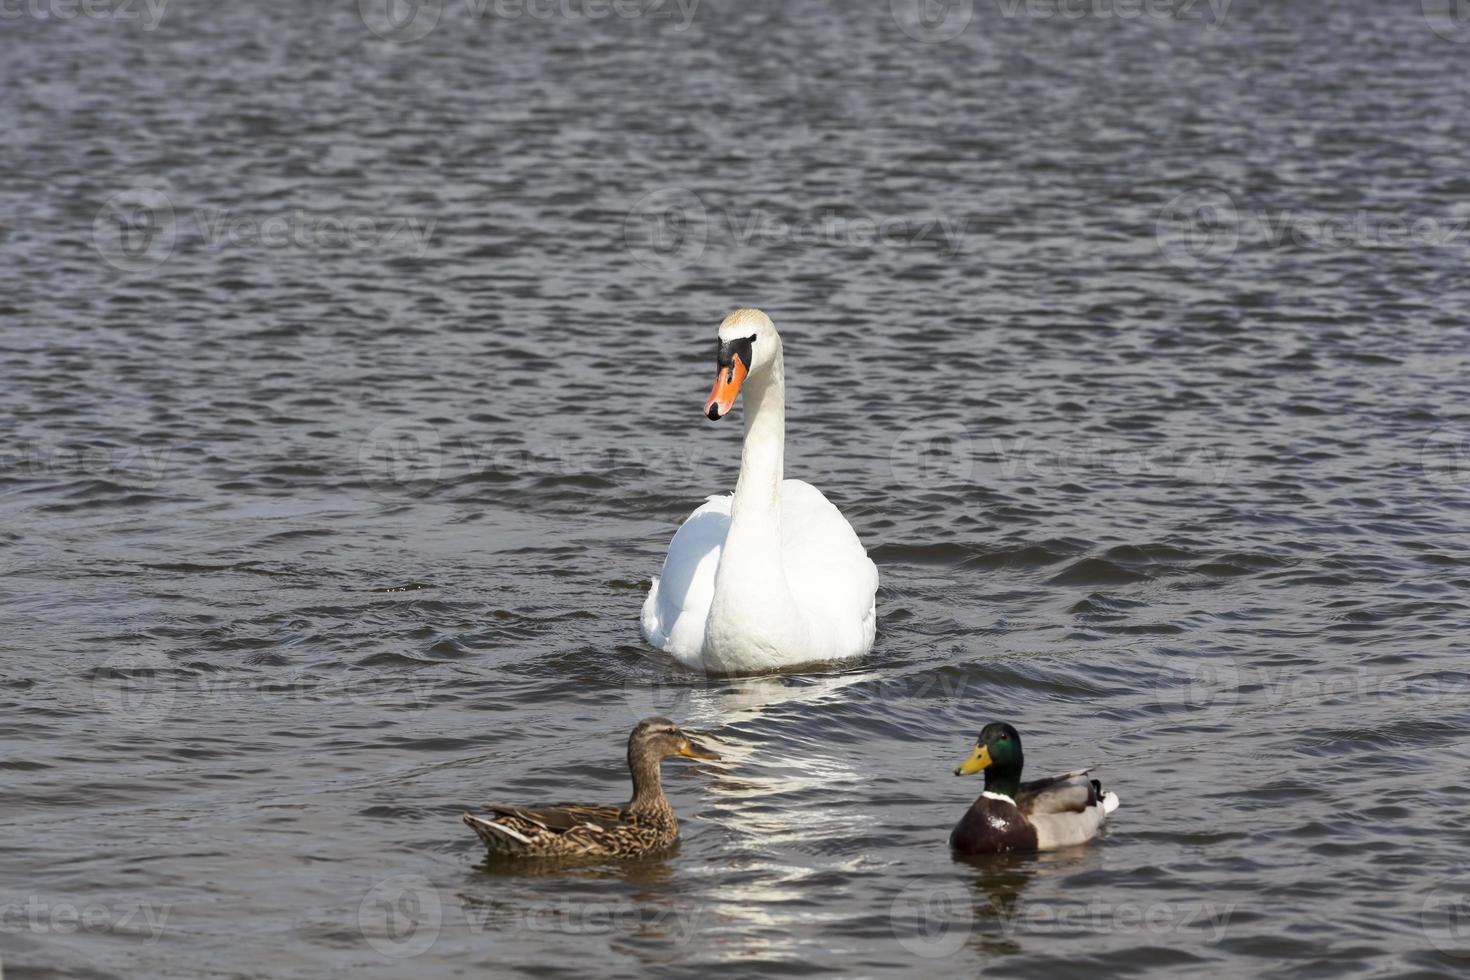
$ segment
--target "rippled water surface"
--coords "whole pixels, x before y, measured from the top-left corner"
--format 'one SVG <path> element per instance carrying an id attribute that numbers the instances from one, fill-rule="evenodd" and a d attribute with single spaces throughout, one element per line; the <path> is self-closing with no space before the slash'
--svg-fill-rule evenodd
<path id="1" fill-rule="evenodd" d="M 172 1 L 152 25 L 124 17 L 121 0 L 88 17 L 40 1 L 0 23 L 0 393 L 0 739 L 0 956 L 6 977 L 176 977 L 765 975 L 1094 977 L 1464 975 L 1470 953 L 1467 619 L 1470 615 L 1470 288 L 1466 288 L 1470 24 L 1421 15 L 1419 3 L 1176 4 L 1154 17 L 1099 0 L 1083 18 L 998 0 L 938 5 L 704 1 L 629 16 L 446 2 L 389 23 L 372 4 Z M 740 304 L 765 307 L 785 337 L 789 389 L 787 474 L 818 484 L 848 515 L 882 572 L 877 647 L 860 662 L 775 676 L 713 680 L 685 673 L 641 642 L 637 609 L 681 517 L 737 477 L 741 420 L 702 420 L 719 318 Z M 684 836 L 678 853 L 629 866 L 492 869 L 458 815 L 483 800 L 625 799 L 625 733 L 654 712 L 710 733 L 726 762 L 664 767 Z M 1015 723 L 1036 773 L 1092 764 L 1124 801 L 1097 844 L 1076 851 L 960 864 L 944 840 L 979 785 L 949 774 L 989 719 Z"/>

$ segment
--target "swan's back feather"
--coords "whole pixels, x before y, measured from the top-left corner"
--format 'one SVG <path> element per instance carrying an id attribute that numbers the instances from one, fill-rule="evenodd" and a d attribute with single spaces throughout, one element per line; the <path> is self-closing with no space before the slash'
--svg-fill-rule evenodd
<path id="1" fill-rule="evenodd" d="M 820 491 L 802 480 L 784 480 L 781 489 L 781 545 L 783 565 L 795 605 L 810 628 L 811 648 L 791 651 L 789 658 L 763 665 L 769 667 L 861 655 L 871 648 L 875 633 L 875 597 L 879 574 L 850 524 Z M 643 607 L 642 628 L 649 643 L 691 667 L 702 668 L 705 627 L 714 595 L 714 581 L 729 524 L 732 494 L 711 496 L 680 527 L 670 545 L 660 577 L 655 580 Z"/>
<path id="2" fill-rule="evenodd" d="M 789 586 L 798 607 L 818 635 L 812 639 L 824 647 L 823 658 L 839 659 L 866 653 L 873 643 L 875 624 L 875 596 L 878 585 L 878 572 L 851 525 L 837 508 L 815 487 L 801 480 L 785 480 L 782 485 L 781 522 L 783 561 Z"/>

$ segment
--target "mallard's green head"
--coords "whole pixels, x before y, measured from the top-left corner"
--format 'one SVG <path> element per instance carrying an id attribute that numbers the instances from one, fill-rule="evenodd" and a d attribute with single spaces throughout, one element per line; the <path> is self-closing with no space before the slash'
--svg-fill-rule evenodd
<path id="1" fill-rule="evenodd" d="M 986 770 L 988 787 L 994 777 L 1005 777 L 1018 778 L 1023 766 L 1023 751 L 1019 734 L 1011 725 L 1003 723 L 990 723 L 979 733 L 974 750 L 968 759 L 955 769 L 955 775 L 967 775 Z"/>

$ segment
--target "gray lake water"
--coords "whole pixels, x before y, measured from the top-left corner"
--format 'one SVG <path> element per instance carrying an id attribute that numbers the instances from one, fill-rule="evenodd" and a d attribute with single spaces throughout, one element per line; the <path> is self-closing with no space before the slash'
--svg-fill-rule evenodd
<path id="1" fill-rule="evenodd" d="M 1114 2 L 676 3 L 240 3 L 25 0 L 0 16 L 0 435 L 0 958 L 6 978 L 742 975 L 1087 977 L 1463 975 L 1470 964 L 1470 688 L 1464 643 L 1470 611 L 1470 229 L 1470 25 L 1431 3 Z M 719 318 L 741 304 L 766 308 L 785 337 L 789 390 L 787 474 L 816 483 L 846 512 L 882 572 L 877 647 L 859 662 L 768 677 L 712 679 L 685 673 L 640 641 L 637 611 L 678 521 L 737 477 L 741 420 L 703 421 Z M 458 815 L 480 801 L 625 800 L 624 738 L 636 719 L 656 712 L 710 734 L 727 762 L 664 767 L 684 836 L 677 854 L 571 870 L 491 868 Z M 1090 764 L 1123 801 L 1099 841 L 1078 851 L 957 863 L 944 840 L 980 785 L 950 774 L 987 720 L 1015 723 L 1036 774 Z"/>

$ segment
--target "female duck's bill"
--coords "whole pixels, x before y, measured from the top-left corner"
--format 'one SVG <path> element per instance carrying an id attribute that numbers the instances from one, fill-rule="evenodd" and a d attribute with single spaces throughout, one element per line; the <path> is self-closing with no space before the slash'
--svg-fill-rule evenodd
<path id="1" fill-rule="evenodd" d="M 757 335 L 753 334 L 747 337 L 727 342 L 723 341 L 718 342 L 716 379 L 704 409 L 706 417 L 716 422 L 732 410 L 741 387 L 749 373 L 752 357 L 752 347 Z"/>

